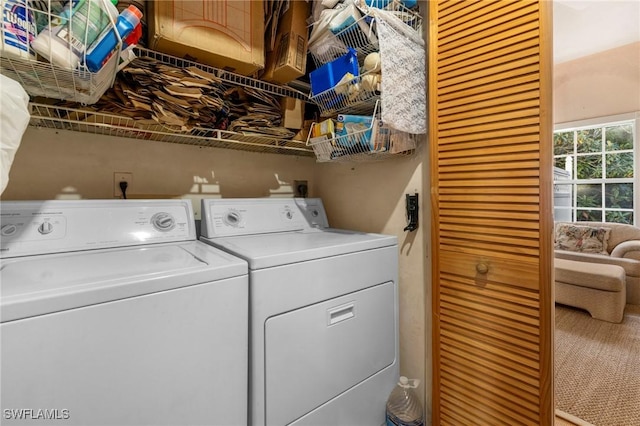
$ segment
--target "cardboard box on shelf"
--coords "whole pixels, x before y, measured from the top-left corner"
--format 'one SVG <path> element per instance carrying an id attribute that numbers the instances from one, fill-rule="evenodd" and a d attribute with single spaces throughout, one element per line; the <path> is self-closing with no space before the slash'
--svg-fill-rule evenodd
<path id="1" fill-rule="evenodd" d="M 284 84 L 303 76 L 306 72 L 308 33 L 306 20 L 309 15 L 310 7 L 306 0 L 294 0 L 289 2 L 289 7 L 279 20 L 274 50 L 267 54 L 265 71 L 261 78 L 266 81 Z"/>
<path id="2" fill-rule="evenodd" d="M 308 140 L 312 124 L 313 124 L 314 120 L 304 120 L 303 125 L 303 126 L 296 134 L 292 139 L 300 141 L 304 141 L 306 142 Z"/>
<path id="3" fill-rule="evenodd" d="M 265 61 L 264 40 L 264 8 L 262 0 L 237 0 L 226 2 L 215 2 L 204 0 L 164 0 L 147 2 L 149 31 L 149 45 L 151 49 L 178 57 L 185 58 L 218 68 L 224 69 L 243 75 L 251 75 L 264 68 Z"/>
<path id="4" fill-rule="evenodd" d="M 282 126 L 291 129 L 302 129 L 304 122 L 305 104 L 302 100 L 289 97 L 283 97 L 281 100 Z"/>

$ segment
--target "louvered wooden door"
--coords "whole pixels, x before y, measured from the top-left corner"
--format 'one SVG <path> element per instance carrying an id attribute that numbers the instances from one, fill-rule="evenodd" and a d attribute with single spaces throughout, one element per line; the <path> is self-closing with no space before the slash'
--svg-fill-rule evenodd
<path id="1" fill-rule="evenodd" d="M 552 263 L 551 66 L 551 2 L 524 0 L 446 0 L 430 2 L 429 72 L 431 168 L 431 189 L 433 212 L 433 290 L 434 354 L 433 425 L 551 425 L 553 421 L 553 320 Z"/>

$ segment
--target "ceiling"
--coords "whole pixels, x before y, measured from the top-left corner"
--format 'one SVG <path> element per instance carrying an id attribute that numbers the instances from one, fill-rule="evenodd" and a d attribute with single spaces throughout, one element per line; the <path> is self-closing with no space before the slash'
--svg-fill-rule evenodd
<path id="1" fill-rule="evenodd" d="M 560 63 L 638 41 L 640 41 L 640 0 L 554 0 L 553 15 L 553 37 L 554 63 Z"/>

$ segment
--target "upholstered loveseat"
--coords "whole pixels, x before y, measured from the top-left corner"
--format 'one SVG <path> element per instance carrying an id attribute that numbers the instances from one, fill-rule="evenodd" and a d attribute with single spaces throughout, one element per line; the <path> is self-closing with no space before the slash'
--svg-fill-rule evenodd
<path id="1" fill-rule="evenodd" d="M 626 303 L 640 305 L 640 228 L 630 225 L 613 223 L 591 222 L 557 222 L 555 226 L 555 258 L 584 262 L 616 265 L 624 268 L 626 287 Z"/>

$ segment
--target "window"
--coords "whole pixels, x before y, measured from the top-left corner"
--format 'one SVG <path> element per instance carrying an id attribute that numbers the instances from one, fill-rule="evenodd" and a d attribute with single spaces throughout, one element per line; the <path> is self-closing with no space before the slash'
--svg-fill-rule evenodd
<path id="1" fill-rule="evenodd" d="M 637 118 L 633 117 L 617 121 L 604 120 L 581 126 L 557 126 L 554 135 L 554 164 L 556 168 L 554 194 L 556 221 L 562 213 L 565 220 L 614 222 L 634 224 L 637 219 L 635 208 L 638 204 L 637 171 Z M 566 204 L 561 202 L 563 193 L 567 198 Z"/>

